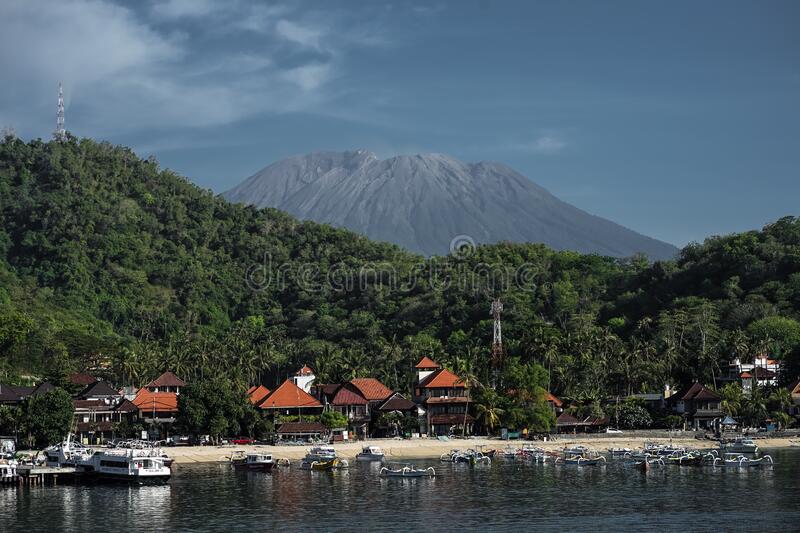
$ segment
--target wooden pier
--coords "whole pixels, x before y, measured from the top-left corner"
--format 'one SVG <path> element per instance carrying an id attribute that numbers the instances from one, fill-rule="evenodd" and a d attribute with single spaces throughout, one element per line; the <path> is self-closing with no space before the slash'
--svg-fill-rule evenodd
<path id="1" fill-rule="evenodd" d="M 42 485 L 47 483 L 58 484 L 59 477 L 72 479 L 76 473 L 76 468 L 72 467 L 55 467 L 24 465 L 18 465 L 16 469 L 17 475 L 17 483 L 25 485 Z"/>

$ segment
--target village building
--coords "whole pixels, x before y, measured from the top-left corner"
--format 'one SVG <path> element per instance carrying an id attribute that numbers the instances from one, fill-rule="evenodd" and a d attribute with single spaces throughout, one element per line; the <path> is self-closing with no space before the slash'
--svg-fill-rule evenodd
<path id="1" fill-rule="evenodd" d="M 379 413 L 373 428 L 373 436 L 384 437 L 388 437 L 403 436 L 403 427 L 396 423 L 389 424 L 384 422 L 388 418 L 385 415 L 395 414 L 401 417 L 413 417 L 418 420 L 420 415 L 420 411 L 417 405 L 403 396 L 402 394 L 395 392 L 377 406 L 376 412 Z M 419 429 L 419 424 L 417 420 L 417 430 Z"/>
<path id="2" fill-rule="evenodd" d="M 122 394 L 117 390 L 112 387 L 105 381 L 98 381 L 96 380 L 88 385 L 75 396 L 76 399 L 83 400 L 97 400 L 106 401 L 106 403 L 111 404 L 115 403 L 122 398 Z"/>
<path id="3" fill-rule="evenodd" d="M 98 380 L 97 378 L 89 374 L 85 373 L 73 373 L 68 376 L 68 381 L 73 385 L 83 387 L 90 385 Z"/>
<path id="4" fill-rule="evenodd" d="M 27 399 L 33 391 L 34 387 L 19 386 L 0 383 L 0 405 L 19 405 Z"/>
<path id="5" fill-rule="evenodd" d="M 73 403 L 75 411 L 74 418 L 75 422 L 74 426 L 76 439 L 83 444 L 94 445 L 100 445 L 115 439 L 115 431 L 118 424 L 124 421 L 131 423 L 138 417 L 139 409 L 129 401 L 125 400 L 116 402 L 110 402 L 103 399 L 74 399 Z"/>
<path id="6" fill-rule="evenodd" d="M 136 396 L 131 402 L 138 410 L 138 417 L 148 425 L 148 432 L 150 440 L 158 440 L 165 439 L 169 436 L 171 428 L 178 416 L 178 396 L 176 392 L 152 392 L 145 388 L 141 388 L 138 392 Z"/>
<path id="7" fill-rule="evenodd" d="M 319 415 L 322 411 L 323 405 L 315 398 L 296 385 L 293 380 L 287 379 L 278 387 L 267 394 L 257 406 L 258 408 L 272 413 L 274 417 L 297 415 L 301 417 L 304 415 Z"/>
<path id="8" fill-rule="evenodd" d="M 252 405 L 257 405 L 261 403 L 266 397 L 270 393 L 269 389 L 262 385 L 258 385 L 250 388 L 247 392 L 248 397 Z"/>
<path id="9" fill-rule="evenodd" d="M 278 441 L 305 441 L 317 440 L 325 438 L 329 435 L 329 430 L 322 424 L 318 422 L 287 422 L 282 424 L 276 433 Z"/>
<path id="10" fill-rule="evenodd" d="M 752 363 L 744 363 L 738 358 L 733 359 L 726 368 L 724 368 L 719 380 L 725 382 L 738 382 L 746 393 L 750 392 L 754 385 L 759 387 L 768 386 L 777 386 L 783 369 L 783 365 L 782 361 L 763 356 L 756 356 Z"/>
<path id="11" fill-rule="evenodd" d="M 316 378 L 312 369 L 305 364 L 292 378 L 292 380 L 297 387 L 307 393 L 311 393 L 311 388 Z"/>
<path id="12" fill-rule="evenodd" d="M 674 413 L 684 416 L 684 426 L 693 430 L 708 429 L 716 429 L 715 424 L 721 420 L 724 415 L 721 409 L 721 398 L 716 392 L 696 382 L 669 397 L 668 402 Z"/>
<path id="13" fill-rule="evenodd" d="M 564 411 L 558 417 L 556 421 L 556 429 L 557 433 L 596 433 L 604 431 L 608 426 L 609 420 L 604 417 L 600 417 L 590 416 L 578 418 Z"/>
<path id="14" fill-rule="evenodd" d="M 454 433 L 471 433 L 474 419 L 468 412 L 470 402 L 469 391 L 464 382 L 461 378 L 426 357 L 424 357 L 415 367 L 418 371 L 417 382 L 414 389 L 415 400 L 425 406 L 426 412 L 425 424 L 427 433 L 438 436 L 444 436 Z"/>
<path id="15" fill-rule="evenodd" d="M 346 416 L 348 421 L 348 429 L 358 438 L 366 438 L 368 434 L 368 428 L 371 417 L 369 409 L 369 402 L 363 395 L 358 388 L 351 383 L 344 383 L 339 386 L 329 405 L 334 410 Z"/>
<path id="16" fill-rule="evenodd" d="M 158 377 L 145 385 L 143 388 L 153 393 L 171 393 L 180 394 L 181 388 L 186 386 L 186 383 L 171 371 L 166 371 Z"/>

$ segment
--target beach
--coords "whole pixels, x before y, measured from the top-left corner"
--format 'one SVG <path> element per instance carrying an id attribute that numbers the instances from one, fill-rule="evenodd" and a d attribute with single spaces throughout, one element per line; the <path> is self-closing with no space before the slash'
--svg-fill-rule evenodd
<path id="1" fill-rule="evenodd" d="M 712 440 L 696 439 L 690 434 L 670 438 L 628 437 L 621 435 L 559 435 L 555 441 L 528 441 L 518 440 L 506 441 L 495 438 L 480 437 L 461 439 L 442 440 L 421 438 L 404 440 L 386 439 L 372 439 L 363 441 L 341 442 L 333 445 L 341 458 L 354 458 L 364 446 L 373 445 L 381 447 L 384 451 L 388 460 L 421 459 L 436 459 L 449 450 L 482 447 L 486 450 L 527 445 L 539 447 L 549 451 L 555 451 L 574 445 L 581 444 L 602 452 L 610 448 L 627 448 L 634 449 L 643 447 L 646 442 L 656 442 L 697 449 L 716 448 L 718 443 Z M 301 460 L 312 445 L 303 446 L 263 445 L 182 446 L 164 448 L 165 452 L 178 464 L 219 462 L 226 461 L 233 452 L 258 452 L 272 454 L 275 459 Z M 797 437 L 772 437 L 759 439 L 755 440 L 761 449 L 788 448 Z"/>

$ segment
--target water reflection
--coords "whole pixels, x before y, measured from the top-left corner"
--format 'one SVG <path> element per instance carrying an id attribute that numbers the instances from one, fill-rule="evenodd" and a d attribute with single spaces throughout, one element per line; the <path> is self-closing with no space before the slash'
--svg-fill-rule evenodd
<path id="1" fill-rule="evenodd" d="M 800 516 L 794 496 L 800 492 L 800 450 L 787 450 L 774 455 L 777 463 L 772 469 L 658 467 L 644 473 L 613 460 L 603 467 L 532 465 L 517 461 L 497 461 L 489 467 L 419 461 L 420 466 L 434 466 L 438 477 L 413 479 L 380 478 L 378 463 L 353 463 L 349 471 L 322 472 L 304 471 L 296 467 L 276 469 L 273 474 L 236 472 L 228 465 L 187 465 L 179 467 L 169 484 L 160 486 L 74 485 L 0 488 L 0 531 L 22 531 L 43 529 L 125 531 L 133 529 L 194 531 L 248 529 L 376 529 L 391 530 L 422 529 L 519 528 L 588 530 L 657 529 L 736 529 L 752 523 L 752 512 L 758 511 L 758 530 L 795 530 Z"/>

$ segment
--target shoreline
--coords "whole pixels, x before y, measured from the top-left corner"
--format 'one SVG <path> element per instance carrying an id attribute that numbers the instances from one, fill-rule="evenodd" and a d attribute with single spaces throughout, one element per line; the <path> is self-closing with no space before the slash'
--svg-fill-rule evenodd
<path id="1" fill-rule="evenodd" d="M 480 437 L 442 441 L 431 439 L 398 440 L 390 439 L 375 439 L 333 444 L 338 456 L 347 459 L 353 459 L 363 446 L 373 445 L 381 447 L 385 453 L 387 460 L 422 459 L 438 459 L 444 453 L 454 449 L 465 449 L 483 446 L 486 450 L 493 449 L 502 449 L 508 446 L 519 448 L 524 445 L 537 446 L 549 451 L 558 451 L 567 446 L 582 444 L 603 453 L 609 448 L 629 448 L 633 449 L 643 447 L 645 442 L 670 443 L 688 448 L 700 449 L 717 447 L 717 441 L 696 439 L 692 437 L 678 436 L 671 438 L 628 437 L 618 436 L 604 438 L 569 435 L 554 441 L 505 441 L 495 438 Z M 297 461 L 303 459 L 312 444 L 302 446 L 249 445 L 245 446 L 230 445 L 216 446 L 166 447 L 162 449 L 177 464 L 210 463 L 226 462 L 233 452 L 255 452 L 271 454 L 274 459 L 287 459 Z M 756 439 L 759 449 L 776 449 L 793 447 L 790 437 Z"/>

